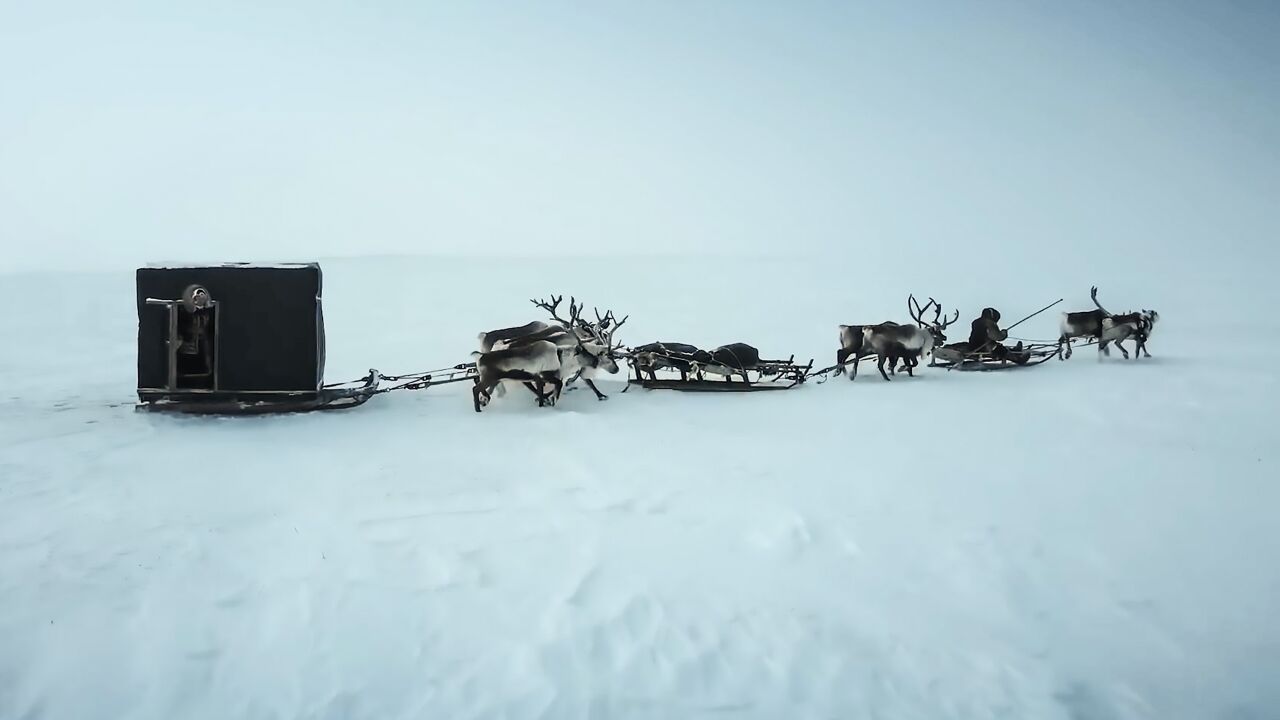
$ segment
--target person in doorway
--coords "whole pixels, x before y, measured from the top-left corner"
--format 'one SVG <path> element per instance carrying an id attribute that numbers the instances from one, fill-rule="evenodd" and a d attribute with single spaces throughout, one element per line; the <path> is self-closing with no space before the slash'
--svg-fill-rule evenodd
<path id="1" fill-rule="evenodd" d="M 212 373 L 213 363 L 212 330 L 212 299 L 207 289 L 198 285 L 190 285 L 183 292 L 178 313 L 178 332 L 179 342 L 178 351 L 180 372 L 185 375 L 203 375 Z"/>

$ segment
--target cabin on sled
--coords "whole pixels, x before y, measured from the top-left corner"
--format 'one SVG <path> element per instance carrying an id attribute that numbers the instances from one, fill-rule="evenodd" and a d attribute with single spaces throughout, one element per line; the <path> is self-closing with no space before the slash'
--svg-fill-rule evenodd
<path id="1" fill-rule="evenodd" d="M 135 275 L 138 319 L 138 394 L 141 408 L 200 413 L 235 414 L 296 411 L 355 405 L 368 399 L 369 394 L 329 390 L 324 387 L 325 338 L 322 308 L 322 273 L 318 263 L 266 265 L 236 264 L 140 268 Z M 371 372 L 369 383 L 376 386 L 376 375 Z"/>

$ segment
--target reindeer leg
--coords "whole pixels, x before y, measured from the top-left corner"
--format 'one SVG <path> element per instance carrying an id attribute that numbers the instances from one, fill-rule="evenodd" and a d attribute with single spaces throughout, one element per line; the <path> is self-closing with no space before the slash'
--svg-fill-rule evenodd
<path id="1" fill-rule="evenodd" d="M 541 387 L 535 385 L 535 381 L 526 381 L 521 383 L 534 394 L 538 401 L 539 407 L 543 406 L 546 397 Z"/>
<path id="2" fill-rule="evenodd" d="M 1060 348 L 1065 348 L 1065 357 L 1062 351 L 1059 352 L 1058 357 L 1060 361 L 1062 361 L 1071 356 L 1071 344 L 1067 336 L 1064 335 L 1059 338 L 1059 344 Z"/>
<path id="3" fill-rule="evenodd" d="M 1130 355 L 1126 348 L 1125 349 L 1122 343 L 1123 338 L 1115 341 L 1115 346 L 1122 352 L 1123 359 L 1127 360 L 1130 359 Z"/>
<path id="4" fill-rule="evenodd" d="M 556 405 L 561 395 L 564 383 L 558 376 L 552 376 L 549 380 L 553 387 L 553 392 L 551 393 L 552 399 L 552 405 Z"/>
<path id="5" fill-rule="evenodd" d="M 483 405 L 487 405 L 491 397 L 491 392 L 497 382 L 480 384 L 478 377 L 476 382 L 473 386 L 473 396 L 475 411 L 479 414 Z"/>
<path id="6" fill-rule="evenodd" d="M 862 358 L 861 354 L 856 354 L 853 361 L 852 366 L 851 372 L 849 376 L 850 381 L 854 381 L 856 379 L 861 358 Z"/>
<path id="7" fill-rule="evenodd" d="M 835 375 L 843 375 L 846 370 L 846 362 L 850 354 L 850 349 L 842 348 L 837 351 Z"/>
<path id="8" fill-rule="evenodd" d="M 877 367 L 879 371 L 882 376 L 886 381 L 890 381 L 891 379 L 888 374 L 886 374 L 884 366 L 886 361 L 886 355 L 880 354 L 878 358 Z"/>
<path id="9" fill-rule="evenodd" d="M 585 382 L 588 386 L 595 394 L 598 400 L 604 401 L 609 398 L 599 390 L 594 383 L 592 379 L 584 378 Z"/>

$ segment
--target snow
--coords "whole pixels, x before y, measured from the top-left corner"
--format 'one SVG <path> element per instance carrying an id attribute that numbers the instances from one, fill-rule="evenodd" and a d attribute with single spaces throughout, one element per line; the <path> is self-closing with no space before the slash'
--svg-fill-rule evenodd
<path id="1" fill-rule="evenodd" d="M 477 332 L 541 317 L 526 299 L 563 291 L 632 315 L 620 335 L 625 341 L 752 342 L 766 355 L 833 361 L 837 325 L 904 317 L 905 293 L 933 294 L 967 320 L 991 304 L 1011 320 L 1065 295 L 1064 308 L 1087 309 L 1090 282 L 1112 310 L 1155 306 L 1163 318 L 1149 346 L 1155 358 L 1132 363 L 1082 350 L 1071 361 L 1000 374 L 924 372 L 886 384 L 871 372 L 787 392 L 707 395 L 622 390 L 621 380 L 600 383 L 608 402 L 576 390 L 550 410 L 515 392 L 474 414 L 467 384 L 385 395 L 351 412 L 256 418 L 183 418 L 135 412 L 133 273 L 2 275 L 0 336 L 0 718 L 837 718 L 1269 718 L 1280 708 L 1280 579 L 1276 473 L 1277 374 L 1265 360 L 1277 351 L 1268 297 L 1232 304 L 1210 267 L 1174 286 L 1167 276 L 1113 267 L 1080 280 L 1075 271 L 1025 270 L 992 289 L 940 266 L 911 276 L 852 282 L 847 266 L 825 259 L 380 260 L 326 261 L 327 382 L 449 366 L 466 360 Z M 1013 332 L 1035 340 L 1055 334 L 1056 308 Z M 1239 340 L 1228 354 L 1201 339 L 1213 320 Z"/>
<path id="2" fill-rule="evenodd" d="M 146 268 L 159 269 L 210 268 L 259 268 L 296 269 L 314 267 L 317 263 L 280 262 L 157 262 L 147 264 Z"/>

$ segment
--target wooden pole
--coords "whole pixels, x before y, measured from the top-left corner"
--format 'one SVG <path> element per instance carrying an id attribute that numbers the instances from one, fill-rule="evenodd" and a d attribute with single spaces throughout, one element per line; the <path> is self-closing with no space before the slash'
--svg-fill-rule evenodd
<path id="1" fill-rule="evenodd" d="M 1025 317 L 1007 328 L 1006 331 L 1012 330 L 1015 327 L 1049 309 L 1062 302 L 1065 299 L 1061 298 L 1056 301 Z"/>

